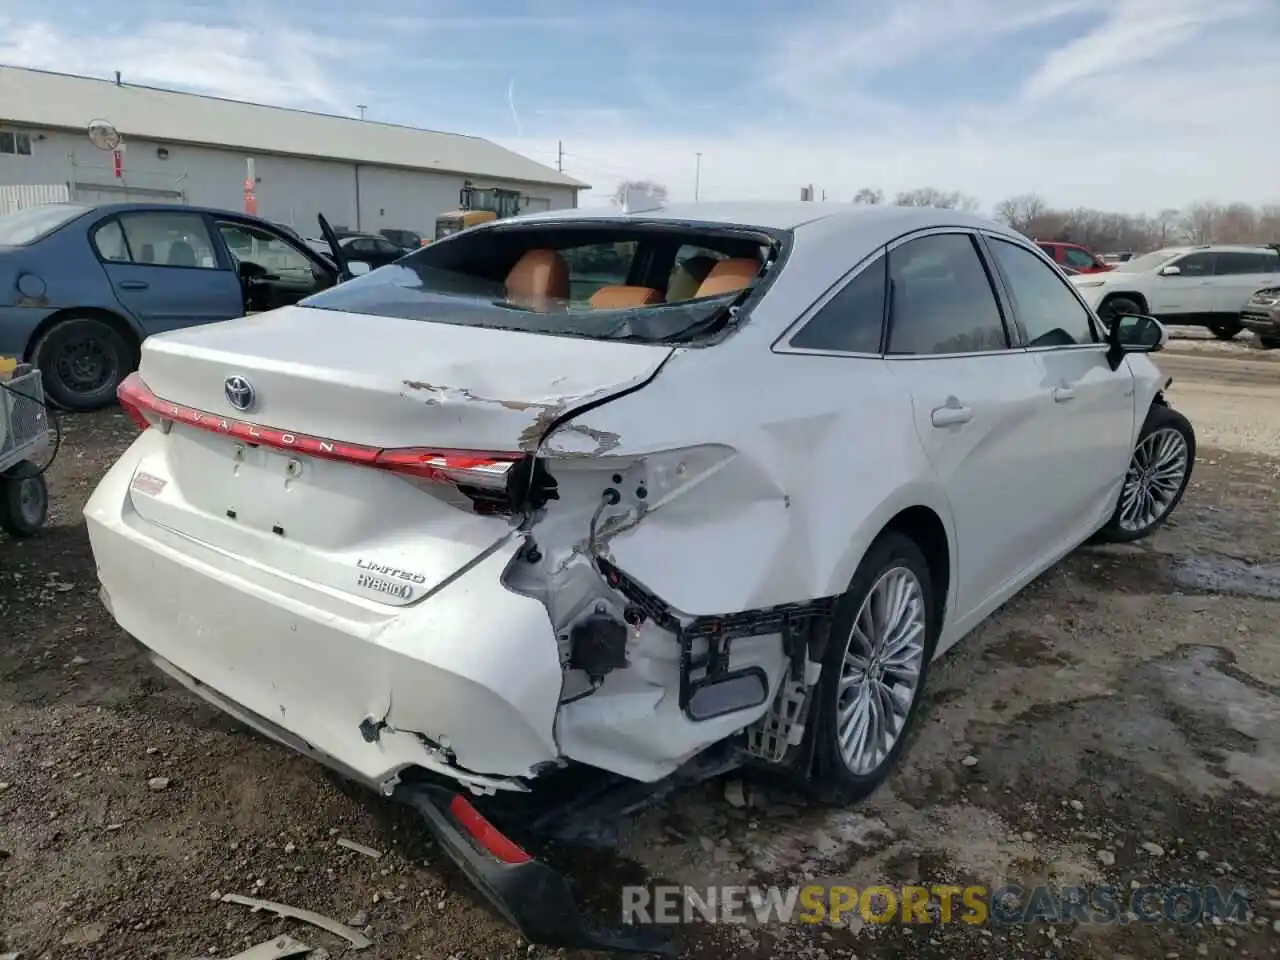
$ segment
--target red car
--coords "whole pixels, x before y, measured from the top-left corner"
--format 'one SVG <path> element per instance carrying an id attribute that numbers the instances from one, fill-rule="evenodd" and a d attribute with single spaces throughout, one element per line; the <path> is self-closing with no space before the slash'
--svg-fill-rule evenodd
<path id="1" fill-rule="evenodd" d="M 1036 241 L 1037 245 L 1060 265 L 1068 266 L 1081 273 L 1085 274 L 1112 271 L 1114 266 L 1105 263 L 1085 247 L 1071 243 L 1051 241 Z"/>

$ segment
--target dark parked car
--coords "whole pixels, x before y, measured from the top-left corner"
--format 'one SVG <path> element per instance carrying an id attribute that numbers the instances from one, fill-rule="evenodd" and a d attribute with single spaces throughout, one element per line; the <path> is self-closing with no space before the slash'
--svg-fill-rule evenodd
<path id="1" fill-rule="evenodd" d="M 429 240 L 425 235 L 412 230 L 389 228 L 384 228 L 379 231 L 381 235 L 407 252 L 411 252 L 426 244 Z"/>
<path id="2" fill-rule="evenodd" d="M 20 357 L 40 367 L 47 397 L 70 410 L 93 410 L 114 402 L 117 384 L 136 367 L 141 341 L 148 335 L 187 326 L 224 320 L 293 303 L 339 282 L 337 259 L 324 257 L 267 220 L 228 211 L 167 204 L 123 203 L 96 205 L 55 202 L 0 216 L 0 354 Z"/>
<path id="3" fill-rule="evenodd" d="M 381 235 L 349 233 L 337 233 L 344 255 L 349 263 L 366 263 L 372 270 L 399 260 L 408 252 Z"/>

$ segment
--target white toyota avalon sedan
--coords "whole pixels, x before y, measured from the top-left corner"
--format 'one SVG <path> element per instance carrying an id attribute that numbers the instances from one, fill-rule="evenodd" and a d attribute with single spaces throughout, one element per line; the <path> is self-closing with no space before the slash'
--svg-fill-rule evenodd
<path id="1" fill-rule="evenodd" d="M 826 798 L 849 802 L 874 789 L 902 751 L 933 660 L 1053 563 L 1088 539 L 1137 540 L 1164 522 L 1191 477 L 1196 438 L 1188 421 L 1168 406 L 1151 354 L 1166 342 L 1156 319 L 1122 315 L 1106 329 L 1064 276 L 1030 241 L 995 222 L 950 210 L 755 202 L 628 213 L 565 211 L 493 222 L 455 235 L 289 308 L 151 337 L 119 398 L 142 432 L 96 490 L 85 512 L 107 607 L 167 673 L 249 725 L 387 794 L 419 784 L 414 801 L 468 872 L 532 940 L 569 942 L 529 871 L 545 869 L 483 818 L 467 795 L 523 790 L 566 765 L 588 765 L 632 782 L 658 782 L 710 750 L 788 771 Z"/>

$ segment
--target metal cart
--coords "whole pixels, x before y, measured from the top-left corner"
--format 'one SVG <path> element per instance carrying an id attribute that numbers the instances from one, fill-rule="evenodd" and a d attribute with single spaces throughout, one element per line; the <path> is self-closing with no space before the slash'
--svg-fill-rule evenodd
<path id="1" fill-rule="evenodd" d="M 48 492 L 42 462 L 51 442 L 49 416 L 45 401 L 40 370 L 21 363 L 7 380 L 0 375 L 0 529 L 15 537 L 29 537 L 39 532 L 46 522 L 48 513 Z"/>

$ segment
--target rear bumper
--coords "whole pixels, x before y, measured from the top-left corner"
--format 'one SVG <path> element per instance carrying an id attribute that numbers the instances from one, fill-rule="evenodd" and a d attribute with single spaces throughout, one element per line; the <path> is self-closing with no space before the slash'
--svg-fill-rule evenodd
<path id="1" fill-rule="evenodd" d="M 579 912 L 566 878 L 545 863 L 533 859 L 495 828 L 463 797 L 440 788 L 419 784 L 407 784 L 399 788 L 394 797 L 416 809 L 444 851 L 492 905 L 530 943 L 556 948 L 598 950 L 618 953 L 676 955 L 671 941 L 656 929 L 640 927 L 613 927 L 588 924 Z"/>
<path id="2" fill-rule="evenodd" d="M 562 679 L 555 635 L 542 605 L 504 589 L 499 578 L 518 545 L 513 539 L 421 603 L 401 608 L 347 595 L 274 572 L 142 519 L 133 509 L 128 489 L 146 434 L 108 473 L 86 505 L 85 515 L 104 600 L 117 622 L 154 655 L 161 667 L 198 694 L 272 738 L 317 759 L 382 792 L 390 792 L 404 769 L 418 767 L 449 777 L 480 792 L 526 788 L 521 781 L 558 756 L 554 727 Z"/>

